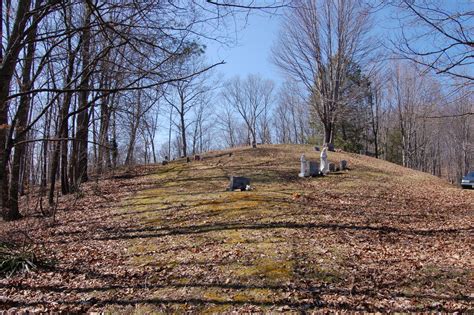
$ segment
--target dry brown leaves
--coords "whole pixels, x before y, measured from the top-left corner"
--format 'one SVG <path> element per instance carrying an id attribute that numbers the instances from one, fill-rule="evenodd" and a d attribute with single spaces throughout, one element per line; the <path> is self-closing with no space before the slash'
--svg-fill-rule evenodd
<path id="1" fill-rule="evenodd" d="M 73 312 L 106 310 L 132 313 L 165 312 L 202 312 L 373 311 L 455 311 L 466 312 L 473 309 L 473 216 L 474 192 L 460 190 L 430 176 L 374 159 L 332 152 L 329 158 L 335 161 L 343 158 L 349 161 L 351 171 L 308 180 L 297 179 L 299 155 L 310 147 L 273 146 L 252 150 L 235 150 L 232 156 L 216 153 L 214 157 L 190 164 L 172 163 L 166 167 L 138 168 L 130 173 L 84 185 L 82 198 L 75 200 L 74 196 L 63 197 L 56 222 L 31 216 L 14 223 L 0 222 L 3 237 L 15 238 L 27 234 L 42 258 L 53 258 L 57 261 L 51 268 L 0 280 L 0 309 Z M 255 191 L 230 193 L 224 192 L 228 174 L 251 176 Z M 317 158 L 316 154 L 309 153 L 306 158 Z"/>

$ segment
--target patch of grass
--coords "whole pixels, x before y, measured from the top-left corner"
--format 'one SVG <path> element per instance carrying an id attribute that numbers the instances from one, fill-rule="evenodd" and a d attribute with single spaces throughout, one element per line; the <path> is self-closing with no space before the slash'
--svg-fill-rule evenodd
<path id="1" fill-rule="evenodd" d="M 138 305 L 131 306 L 131 305 L 124 307 L 114 306 L 110 306 L 105 309 L 104 314 L 111 315 L 116 314 L 133 315 L 137 315 L 150 314 L 148 315 L 157 314 L 161 314 L 161 313 L 160 311 L 159 313 L 153 305 L 145 304 L 136 304 Z"/>
<path id="2" fill-rule="evenodd" d="M 217 289 L 209 288 L 202 294 L 203 298 L 207 300 L 221 302 L 226 302 L 230 300 L 230 296 L 222 291 Z"/>
<path id="3" fill-rule="evenodd" d="M 212 305 L 210 306 L 209 306 L 203 310 L 201 310 L 201 314 L 220 314 L 224 313 L 229 309 L 229 305 Z"/>
<path id="4" fill-rule="evenodd" d="M 409 286 L 412 290 L 429 289 L 434 291 L 439 294 L 443 294 L 454 291 L 461 292 L 470 286 L 467 279 L 473 279 L 474 273 L 471 271 L 458 268 L 446 266 L 442 267 L 435 265 L 427 265 L 422 268 Z M 469 292 L 466 292 L 467 295 Z"/>
<path id="5" fill-rule="evenodd" d="M 238 277 L 246 279 L 257 279 L 259 278 L 275 282 L 287 281 L 291 279 L 293 274 L 292 272 L 293 266 L 293 261 L 281 261 L 270 259 L 257 259 L 255 263 L 249 266 L 241 265 L 235 266 L 233 273 Z"/>
<path id="6" fill-rule="evenodd" d="M 239 243 L 243 243 L 247 241 L 247 238 L 245 238 L 242 232 L 243 231 L 235 230 L 230 230 L 232 231 L 228 231 L 225 235 L 226 241 L 226 243 L 234 244 Z"/>
<path id="7" fill-rule="evenodd" d="M 273 291 L 269 289 L 259 288 L 251 288 L 241 292 L 234 294 L 233 299 L 234 301 L 248 303 L 256 302 L 271 303 L 273 300 L 274 293 Z"/>
<path id="8" fill-rule="evenodd" d="M 24 272 L 28 272 L 37 268 L 39 262 L 35 254 L 31 248 L 25 247 L 18 247 L 3 243 L 0 243 L 0 275 L 5 275 L 3 276 L 9 277 L 16 273 Z"/>
<path id="9" fill-rule="evenodd" d="M 127 248 L 128 253 L 132 256 L 131 263 L 135 265 L 144 266 L 155 262 L 154 252 L 157 250 L 157 246 L 153 243 L 143 242 L 134 242 L 131 246 Z"/>

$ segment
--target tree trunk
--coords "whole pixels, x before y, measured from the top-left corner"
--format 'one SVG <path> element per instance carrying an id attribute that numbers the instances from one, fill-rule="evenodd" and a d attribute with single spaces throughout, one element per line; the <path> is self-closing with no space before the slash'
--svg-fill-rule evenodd
<path id="1" fill-rule="evenodd" d="M 88 166 L 88 131 L 89 121 L 88 98 L 89 79 L 91 74 L 90 55 L 90 50 L 91 36 L 90 32 L 91 10 L 89 6 L 85 3 L 86 9 L 86 17 L 84 23 L 84 28 L 82 36 L 83 41 L 81 49 L 82 63 L 82 74 L 81 83 L 79 87 L 81 90 L 79 93 L 79 112 L 77 116 L 77 127 L 72 156 L 74 157 L 75 162 L 73 165 L 74 174 L 73 175 L 73 189 L 77 190 L 80 184 L 88 180 L 87 168 Z"/>
<path id="2" fill-rule="evenodd" d="M 116 131 L 116 112 L 114 111 L 112 115 L 113 120 L 112 123 L 112 138 L 113 136 L 112 143 L 112 164 L 113 168 L 116 168 L 118 164 L 118 147 Z"/>
<path id="3" fill-rule="evenodd" d="M 324 124 L 324 143 L 327 144 L 333 144 L 333 124 L 329 122 L 328 122 Z"/>
<path id="4" fill-rule="evenodd" d="M 48 201 L 50 206 L 54 203 L 54 195 L 57 170 L 60 165 L 61 189 L 63 195 L 64 195 L 69 193 L 69 184 L 67 174 L 67 162 L 68 158 L 67 154 L 68 150 L 68 141 L 66 140 L 68 137 L 68 115 L 73 94 L 69 92 L 64 95 L 63 103 L 60 110 L 59 127 L 57 134 L 57 138 L 65 140 L 57 141 L 54 145 L 51 167 L 50 182 L 50 189 Z M 68 57 L 68 70 L 65 80 L 65 89 L 72 79 L 74 73 L 75 53 L 72 49 L 71 40 L 69 38 L 68 43 L 69 54 Z"/>
<path id="5" fill-rule="evenodd" d="M 184 157 L 188 156 L 187 155 L 187 148 L 186 129 L 184 117 L 184 112 L 181 112 L 180 115 L 181 130 L 182 142 L 182 152 Z"/>
<path id="6" fill-rule="evenodd" d="M 28 119 L 30 108 L 30 98 L 28 94 L 24 94 L 20 98 L 16 116 L 16 132 L 15 141 L 17 144 L 14 151 L 9 197 L 9 217 L 12 219 L 17 219 L 21 217 L 19 210 L 18 198 L 19 194 L 20 178 L 21 173 L 20 172 L 22 162 L 24 159 L 26 144 L 22 143 L 26 138 L 26 134 L 24 131 L 28 123 Z M 35 48 L 35 44 L 33 41 L 36 35 L 36 27 L 27 35 L 27 40 L 28 44 L 24 64 L 22 71 L 22 91 L 28 91 L 31 87 L 31 73 Z"/>
<path id="7" fill-rule="evenodd" d="M 8 191 L 9 187 L 8 172 L 8 163 L 11 152 L 11 134 L 8 122 L 9 103 L 8 98 L 10 85 L 18 59 L 19 54 L 22 48 L 23 42 L 21 39 L 25 30 L 28 20 L 28 12 L 31 4 L 31 0 L 18 0 L 18 6 L 17 13 L 10 37 L 7 45 L 5 57 L 0 67 L 0 156 L 0 210 L 5 220 L 14 220 L 18 218 L 18 213 L 11 212 L 8 203 Z"/>
<path id="8" fill-rule="evenodd" d="M 47 166 L 48 158 L 48 150 L 49 142 L 47 139 L 49 138 L 51 125 L 52 113 L 51 109 L 49 110 L 48 110 L 45 116 L 45 123 L 44 127 L 43 132 L 45 138 L 46 139 L 42 141 L 42 170 L 41 175 L 40 190 L 42 195 L 45 194 L 45 191 L 47 183 L 48 165 Z"/>
<path id="9" fill-rule="evenodd" d="M 101 103 L 101 119 L 99 137 L 99 143 L 100 145 L 98 149 L 99 150 L 98 155 L 98 172 L 100 175 L 103 171 L 103 167 L 106 154 L 107 156 L 108 137 L 108 133 L 110 118 L 110 113 L 108 105 L 108 97 Z"/>
<path id="10" fill-rule="evenodd" d="M 141 91 L 138 91 L 137 98 L 137 104 L 136 111 L 134 114 L 130 125 L 131 131 L 130 137 L 129 144 L 126 157 L 125 162 L 126 165 L 130 165 L 133 163 L 134 157 L 134 152 L 136 139 L 138 128 L 140 124 L 141 112 Z"/>

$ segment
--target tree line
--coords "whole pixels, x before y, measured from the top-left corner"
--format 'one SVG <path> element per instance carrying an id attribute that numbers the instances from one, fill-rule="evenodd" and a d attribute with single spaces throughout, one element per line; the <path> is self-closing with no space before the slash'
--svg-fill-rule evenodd
<path id="1" fill-rule="evenodd" d="M 122 165 L 156 163 L 161 160 L 184 157 L 213 149 L 267 143 L 330 143 L 347 151 L 368 154 L 456 181 L 472 167 L 473 148 L 472 133 L 472 74 L 468 71 L 472 57 L 472 13 L 453 14 L 429 1 L 419 5 L 407 0 L 394 2 L 307 0 L 285 2 L 187 1 L 164 1 L 19 0 L 18 2 L 2 1 L 0 91 L 0 207 L 5 221 L 21 218 L 20 197 L 34 192 L 45 198 L 44 215 L 52 215 L 58 195 L 79 192 L 81 184 L 89 180 L 91 174 L 98 176 Z M 282 14 L 282 28 L 272 51 L 272 62 L 286 74 L 286 81 L 278 87 L 271 78 L 255 74 L 223 80 L 215 75 L 220 63 L 207 62 L 204 42 L 208 40 L 225 41 L 225 29 L 240 16 L 250 14 L 254 10 Z M 374 35 L 374 12 L 382 7 L 401 12 L 400 26 L 411 29 L 383 44 Z M 436 43 L 431 49 L 419 44 L 421 34 Z"/>
<path id="2" fill-rule="evenodd" d="M 47 195 L 48 205 L 53 207 L 58 181 L 62 195 L 77 191 L 92 171 L 99 174 L 122 163 L 131 164 L 134 160 L 137 139 L 143 132 L 151 145 L 158 122 L 149 119 L 144 126 L 143 117 L 153 116 L 153 111 L 166 86 L 176 86 L 216 66 L 213 64 L 183 72 L 183 62 L 203 52 L 202 38 L 220 39 L 219 27 L 236 15 L 254 9 L 252 0 L 235 7 L 232 1 L 134 1 L 112 0 L 103 1 L 81 0 L 21 0 L 16 2 L 1 0 L 0 133 L 0 208 L 4 219 L 13 220 L 20 217 L 18 198 L 35 187 Z M 130 131 L 127 137 L 128 147 L 124 159 L 119 148 L 124 130 Z M 270 3 L 254 8 L 261 10 L 273 10 L 280 5 Z"/>

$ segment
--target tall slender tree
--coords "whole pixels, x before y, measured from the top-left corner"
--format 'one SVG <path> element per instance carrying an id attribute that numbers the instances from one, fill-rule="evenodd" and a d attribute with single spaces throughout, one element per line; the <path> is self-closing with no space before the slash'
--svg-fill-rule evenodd
<path id="1" fill-rule="evenodd" d="M 306 88 L 311 107 L 323 125 L 325 143 L 333 143 L 334 139 L 335 125 L 341 110 L 346 101 L 343 97 L 347 81 L 348 68 L 351 64 L 359 63 L 369 50 L 368 32 L 370 24 L 369 15 L 369 10 L 361 1 L 334 0 L 303 0 L 285 15 L 279 38 L 273 49 L 273 57 L 274 63 L 289 75 L 295 79 L 302 82 Z"/>

